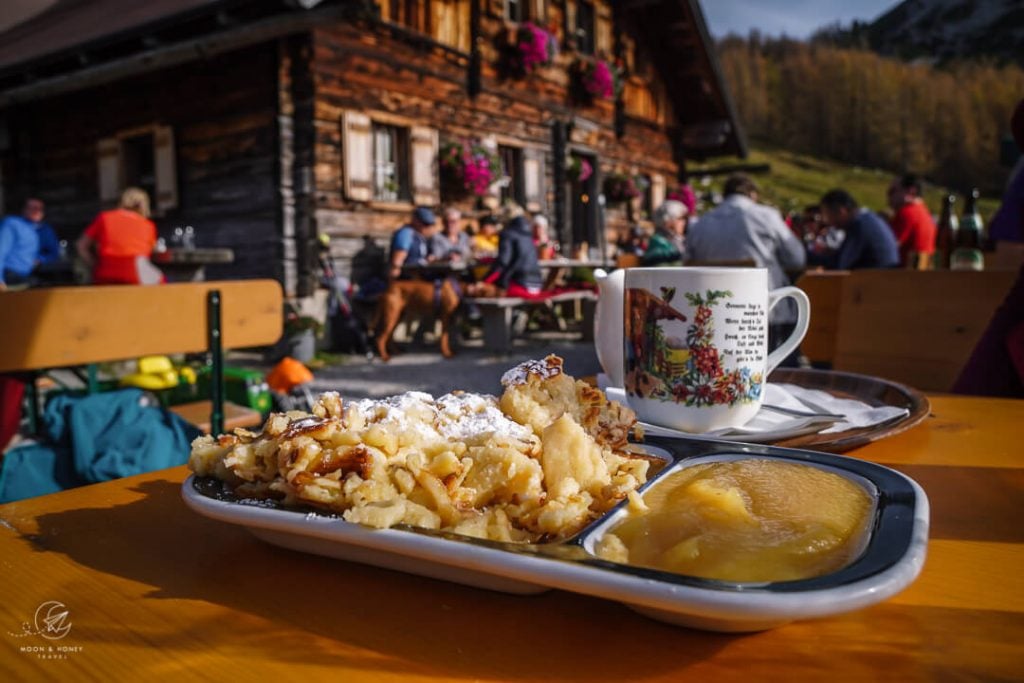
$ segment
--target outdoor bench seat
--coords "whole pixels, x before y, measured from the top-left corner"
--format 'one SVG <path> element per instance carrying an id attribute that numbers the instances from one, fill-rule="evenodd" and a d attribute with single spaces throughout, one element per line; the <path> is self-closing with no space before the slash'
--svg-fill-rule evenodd
<path id="1" fill-rule="evenodd" d="M 465 302 L 476 306 L 482 317 L 484 341 L 486 347 L 491 350 L 505 352 L 511 350 L 514 335 L 513 322 L 516 311 L 540 307 L 552 308 L 555 304 L 578 301 L 581 305 L 581 327 L 584 340 L 593 340 L 593 330 L 594 312 L 596 308 L 597 294 L 590 290 L 571 290 L 536 299 L 517 297 L 466 297 Z"/>
<path id="2" fill-rule="evenodd" d="M 0 319 L 6 323 L 4 335 L 0 335 L 0 373 L 22 372 L 37 373 L 43 370 L 87 365 L 147 356 L 209 352 L 212 359 L 211 400 L 171 408 L 204 431 L 221 432 L 227 427 L 257 425 L 263 417 L 257 411 L 223 402 L 222 349 L 241 348 L 273 344 L 281 335 L 283 320 L 283 294 L 279 283 L 272 280 L 246 280 L 185 283 L 149 286 L 87 286 L 42 288 L 0 294 Z M 37 419 L 33 380 L 30 405 L 35 428 Z"/>

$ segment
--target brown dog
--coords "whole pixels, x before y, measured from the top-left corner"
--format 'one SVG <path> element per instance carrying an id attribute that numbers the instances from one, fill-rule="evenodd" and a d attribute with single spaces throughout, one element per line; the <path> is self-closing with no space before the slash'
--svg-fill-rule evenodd
<path id="1" fill-rule="evenodd" d="M 395 329 L 405 311 L 424 313 L 435 312 L 441 321 L 440 349 L 444 357 L 449 358 L 453 356 L 449 335 L 451 323 L 459 304 L 460 298 L 455 286 L 451 280 L 447 279 L 439 283 L 422 280 L 393 280 L 378 301 L 377 322 L 375 344 L 380 358 L 385 362 L 390 359 L 388 347 Z"/>

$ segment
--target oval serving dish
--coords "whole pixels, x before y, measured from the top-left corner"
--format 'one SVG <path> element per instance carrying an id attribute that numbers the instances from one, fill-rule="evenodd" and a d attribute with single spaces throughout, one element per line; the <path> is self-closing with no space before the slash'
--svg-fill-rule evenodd
<path id="1" fill-rule="evenodd" d="M 902 474 L 876 464 L 832 454 L 736 443 L 654 438 L 644 444 L 646 452 L 667 462 L 640 490 L 641 495 L 670 474 L 693 464 L 748 458 L 766 458 L 804 464 L 837 473 L 864 488 L 873 503 L 861 551 L 853 561 L 831 574 L 793 581 L 740 583 L 701 578 L 603 560 L 592 552 L 596 541 L 627 514 L 624 502 L 565 542 L 548 544 L 516 544 L 487 541 L 430 530 L 410 528 L 373 529 L 322 512 L 281 508 L 272 503 L 234 499 L 215 481 L 190 476 L 183 485 L 183 499 L 193 510 L 207 517 L 244 526 L 260 539 L 286 548 L 384 567 L 482 588 L 520 594 L 538 593 L 553 588 L 619 601 L 648 616 L 679 625 L 708 630 L 733 632 L 764 630 L 798 619 L 822 617 L 863 608 L 887 599 L 907 587 L 919 575 L 925 559 L 929 521 L 928 499 L 919 485 Z"/>

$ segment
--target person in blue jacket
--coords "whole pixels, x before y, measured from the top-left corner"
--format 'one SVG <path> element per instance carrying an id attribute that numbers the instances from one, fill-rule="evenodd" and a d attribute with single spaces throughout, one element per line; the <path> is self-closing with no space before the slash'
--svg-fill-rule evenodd
<path id="1" fill-rule="evenodd" d="M 10 285 L 29 284 L 32 272 L 38 265 L 55 262 L 60 258 L 60 249 L 56 235 L 51 227 L 43 221 L 45 213 L 45 204 L 38 198 L 30 197 L 25 201 L 21 214 L 7 216 L 0 224 L 0 291 Z"/>

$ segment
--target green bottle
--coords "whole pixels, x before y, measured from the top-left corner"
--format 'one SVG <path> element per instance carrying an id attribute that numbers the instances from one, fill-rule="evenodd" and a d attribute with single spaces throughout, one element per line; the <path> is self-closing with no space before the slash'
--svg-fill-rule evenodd
<path id="1" fill-rule="evenodd" d="M 979 191 L 975 188 L 967 195 L 956 236 L 957 247 L 950 256 L 950 270 L 984 270 L 984 258 L 981 249 L 983 242 L 983 223 L 980 215 L 977 210 L 977 201 L 980 195 Z"/>
<path id="2" fill-rule="evenodd" d="M 937 227 L 937 232 L 935 258 L 935 269 L 948 269 L 950 265 L 950 257 L 957 244 L 957 233 L 959 225 L 955 210 L 956 195 L 950 192 L 944 198 L 939 221 Z"/>

